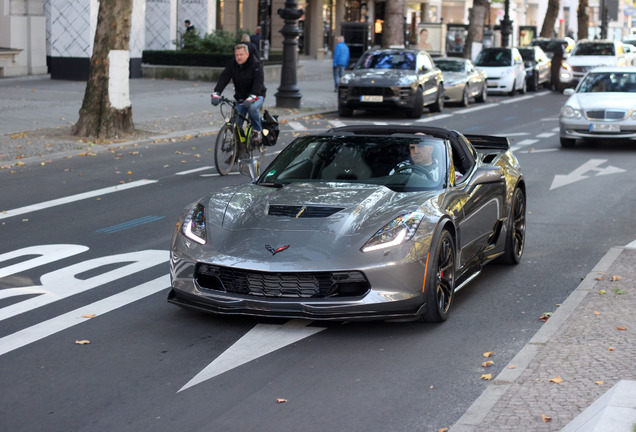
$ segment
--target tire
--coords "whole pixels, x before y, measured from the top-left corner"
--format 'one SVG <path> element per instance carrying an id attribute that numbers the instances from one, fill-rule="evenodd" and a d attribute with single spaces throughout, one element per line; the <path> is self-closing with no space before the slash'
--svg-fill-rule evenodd
<path id="1" fill-rule="evenodd" d="M 415 98 L 413 107 L 407 111 L 407 116 L 410 118 L 414 118 L 418 119 L 422 116 L 423 112 L 423 92 L 421 88 L 418 88 Z"/>
<path id="2" fill-rule="evenodd" d="M 442 85 L 440 85 L 439 87 L 438 85 L 437 97 L 436 102 L 432 104 L 429 108 L 431 112 L 442 112 L 442 111 L 444 107 L 444 90 Z"/>
<path id="3" fill-rule="evenodd" d="M 484 85 L 481 92 L 476 98 L 476 102 L 481 103 L 483 103 L 487 101 L 487 86 L 484 82 Z"/>
<path id="4" fill-rule="evenodd" d="M 528 87 L 528 90 L 533 91 L 537 91 L 539 86 L 538 81 L 538 77 L 536 73 L 533 73 L 532 78 Z"/>
<path id="5" fill-rule="evenodd" d="M 524 251 L 526 226 L 526 202 L 525 195 L 522 189 L 516 188 L 513 194 L 511 211 L 508 222 L 508 226 L 506 236 L 504 254 L 499 258 L 499 262 L 506 264 L 518 264 L 521 260 Z"/>
<path id="6" fill-rule="evenodd" d="M 353 109 L 347 107 L 343 105 L 339 105 L 338 108 L 338 112 L 339 116 L 344 117 L 351 117 L 353 114 Z"/>
<path id="7" fill-rule="evenodd" d="M 515 95 L 516 89 L 516 81 L 514 81 L 512 87 L 511 91 L 508 93 L 510 97 L 513 97 Z"/>
<path id="8" fill-rule="evenodd" d="M 423 295 L 425 304 L 421 315 L 419 319 L 425 322 L 440 322 L 446 320 L 454 298 L 455 278 L 455 247 L 453 238 L 447 230 L 443 230 L 436 243 L 434 248 L 429 252 L 429 256 L 427 260 L 425 287 Z"/>
<path id="9" fill-rule="evenodd" d="M 566 138 L 561 137 L 560 139 L 560 143 L 562 147 L 567 148 L 571 148 L 575 146 L 576 139 Z"/>
<path id="10" fill-rule="evenodd" d="M 215 151 L 214 155 L 217 172 L 222 176 L 228 175 L 232 168 L 236 159 L 238 150 L 234 134 L 233 127 L 226 123 L 220 130 L 216 138 Z"/>
<path id="11" fill-rule="evenodd" d="M 462 100 L 460 101 L 460 105 L 463 107 L 468 107 L 469 105 L 469 100 L 470 98 L 468 84 L 464 87 L 464 89 L 462 95 Z"/>

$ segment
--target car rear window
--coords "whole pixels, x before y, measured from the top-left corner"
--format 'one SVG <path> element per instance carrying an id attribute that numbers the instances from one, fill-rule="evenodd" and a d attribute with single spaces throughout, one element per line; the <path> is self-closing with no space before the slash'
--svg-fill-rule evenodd
<path id="1" fill-rule="evenodd" d="M 616 54 L 614 44 L 608 43 L 581 43 L 576 46 L 572 53 L 573 56 L 615 56 Z"/>

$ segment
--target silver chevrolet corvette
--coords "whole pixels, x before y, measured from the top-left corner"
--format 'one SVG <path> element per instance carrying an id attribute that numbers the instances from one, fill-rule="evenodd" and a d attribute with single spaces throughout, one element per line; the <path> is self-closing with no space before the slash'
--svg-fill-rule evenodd
<path id="1" fill-rule="evenodd" d="M 349 126 L 330 130 L 322 134 L 299 137 L 289 144 L 254 182 L 214 191 L 186 208 L 175 229 L 171 250 L 171 289 L 167 301 L 187 308 L 225 314 L 332 320 L 357 320 L 366 319 L 442 321 L 447 318 L 456 292 L 479 274 L 485 264 L 494 260 L 516 265 L 522 257 L 525 240 L 526 191 L 524 178 L 506 137 L 467 135 L 439 128 L 414 126 Z M 419 158 L 425 147 L 429 161 Z"/>

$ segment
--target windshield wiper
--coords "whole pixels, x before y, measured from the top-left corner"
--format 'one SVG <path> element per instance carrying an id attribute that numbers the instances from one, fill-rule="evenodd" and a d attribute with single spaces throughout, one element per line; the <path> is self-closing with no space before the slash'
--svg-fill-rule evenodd
<path id="1" fill-rule="evenodd" d="M 272 182 L 261 182 L 256 184 L 267 187 L 279 188 L 283 188 L 285 185 L 284 183 Z"/>

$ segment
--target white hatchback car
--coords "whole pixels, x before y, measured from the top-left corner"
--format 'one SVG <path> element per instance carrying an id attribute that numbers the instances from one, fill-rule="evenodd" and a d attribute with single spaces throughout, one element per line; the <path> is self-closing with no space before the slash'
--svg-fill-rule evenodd
<path id="1" fill-rule="evenodd" d="M 487 87 L 489 93 L 507 93 L 512 97 L 516 90 L 525 95 L 526 91 L 526 74 L 523 59 L 517 48 L 485 48 L 479 53 L 475 62 L 475 66 L 484 71 L 487 76 Z"/>

